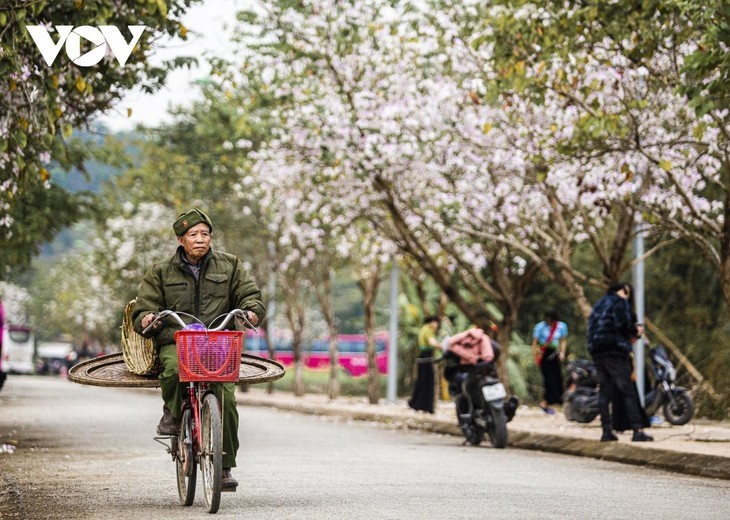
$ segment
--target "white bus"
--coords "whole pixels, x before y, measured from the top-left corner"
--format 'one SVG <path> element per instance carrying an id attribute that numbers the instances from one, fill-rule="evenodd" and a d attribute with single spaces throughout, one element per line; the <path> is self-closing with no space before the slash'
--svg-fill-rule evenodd
<path id="1" fill-rule="evenodd" d="M 10 373 L 18 373 L 29 374 L 34 371 L 34 336 L 31 328 L 25 325 L 9 324 L 2 324 L 2 366 L 4 371 Z"/>

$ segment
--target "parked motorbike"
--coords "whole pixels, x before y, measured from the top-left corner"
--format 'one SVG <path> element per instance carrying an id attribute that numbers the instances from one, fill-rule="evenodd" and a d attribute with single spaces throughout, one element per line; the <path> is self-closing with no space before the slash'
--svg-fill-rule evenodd
<path id="1" fill-rule="evenodd" d="M 482 361 L 466 369 L 462 368 L 451 380 L 450 390 L 453 395 L 459 424 L 466 441 L 475 446 L 481 443 L 486 432 L 492 445 L 496 448 L 506 448 L 508 440 L 507 422 L 513 418 L 517 405 L 517 398 L 513 396 L 505 405 L 506 392 L 503 384 L 499 381 L 494 363 Z"/>
<path id="2" fill-rule="evenodd" d="M 676 371 L 663 346 L 659 345 L 650 350 L 652 361 L 652 368 L 655 380 L 655 386 L 645 397 L 645 410 L 648 416 L 654 415 L 661 406 L 665 420 L 674 425 L 683 425 L 689 422 L 694 414 L 694 406 L 693 401 L 687 390 L 682 387 L 675 386 Z"/>
<path id="3" fill-rule="evenodd" d="M 694 414 L 694 406 L 693 401 L 687 390 L 682 387 L 675 386 L 676 371 L 662 344 L 650 349 L 651 368 L 654 379 L 654 384 L 650 391 L 645 395 L 645 413 L 649 416 L 656 414 L 661 407 L 666 420 L 673 425 L 683 425 L 689 422 Z M 584 423 L 588 423 L 595 419 L 599 412 L 598 405 L 598 379 L 595 365 L 589 360 L 575 360 L 568 363 L 568 383 L 569 389 L 564 396 L 563 402 L 565 415 L 568 420 Z"/>
<path id="4" fill-rule="evenodd" d="M 566 418 L 570 421 L 575 421 L 581 423 L 589 423 L 595 419 L 599 412 L 598 403 L 598 378 L 597 369 L 592 361 L 581 359 L 569 361 L 567 369 L 568 373 L 567 390 L 563 397 L 563 410 Z"/>

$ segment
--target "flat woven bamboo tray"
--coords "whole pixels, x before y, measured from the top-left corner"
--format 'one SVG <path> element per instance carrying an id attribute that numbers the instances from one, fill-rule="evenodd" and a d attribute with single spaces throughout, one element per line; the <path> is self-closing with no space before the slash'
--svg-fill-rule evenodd
<path id="1" fill-rule="evenodd" d="M 95 386 L 114 387 L 155 388 L 160 386 L 157 376 L 152 375 L 144 376 L 131 373 L 128 369 L 121 352 L 94 358 L 80 363 L 71 368 L 68 375 L 68 379 L 76 383 Z M 283 376 L 285 372 L 284 367 L 276 361 L 244 353 L 241 357 L 241 363 L 239 373 L 239 383 L 255 384 L 277 380 Z"/>

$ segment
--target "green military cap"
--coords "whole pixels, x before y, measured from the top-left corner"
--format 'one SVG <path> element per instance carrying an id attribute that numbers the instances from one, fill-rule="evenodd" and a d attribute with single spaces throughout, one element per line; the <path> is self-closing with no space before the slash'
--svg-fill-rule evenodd
<path id="1" fill-rule="evenodd" d="M 193 208 L 188 211 L 181 214 L 177 219 L 173 225 L 173 228 L 177 236 L 181 236 L 190 228 L 200 223 L 204 223 L 208 226 L 210 231 L 212 232 L 213 227 L 210 219 L 204 212 L 197 208 Z"/>

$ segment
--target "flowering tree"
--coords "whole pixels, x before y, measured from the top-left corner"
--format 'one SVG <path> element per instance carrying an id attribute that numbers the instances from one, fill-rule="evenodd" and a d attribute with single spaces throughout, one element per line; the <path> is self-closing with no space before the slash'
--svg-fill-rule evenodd
<path id="1" fill-rule="evenodd" d="M 58 335 L 65 334 L 81 342 L 83 340 L 97 341 L 104 345 L 108 345 L 118 339 L 118 330 L 124 305 L 119 295 L 104 280 L 105 273 L 100 273 L 93 254 L 81 253 L 65 257 L 55 264 L 44 276 L 44 281 L 36 287 L 33 294 L 35 319 L 43 321 L 33 324 L 49 339 L 55 339 Z"/>
<path id="2" fill-rule="evenodd" d="M 471 102 L 456 80 L 447 75 L 451 61 L 443 53 L 436 34 L 425 25 L 426 18 L 408 1 L 393 7 L 374 2 L 337 3 L 315 2 L 298 11 L 277 5 L 268 5 L 270 17 L 257 21 L 265 30 L 256 39 L 275 42 L 261 57 L 260 69 L 269 71 L 281 97 L 290 101 L 282 112 L 283 128 L 261 153 L 267 162 L 266 173 L 280 172 L 282 178 L 306 179 L 315 184 L 326 178 L 328 199 L 346 214 L 361 215 L 381 235 L 419 263 L 470 318 L 486 328 L 491 317 L 483 301 L 496 299 L 505 311 L 501 333 L 506 345 L 520 299 L 536 270 L 527 259 L 516 258 L 505 244 L 468 238 L 458 229 L 470 216 L 466 206 L 488 198 L 496 182 L 511 175 L 493 177 L 483 164 L 483 151 L 464 138 L 461 111 Z M 479 209 L 497 221 L 504 213 L 490 214 L 487 206 Z"/>
<path id="3" fill-rule="evenodd" d="M 91 241 L 95 259 L 94 263 L 96 274 L 116 296 L 112 301 L 108 301 L 107 306 L 113 306 L 118 311 L 124 307 L 128 301 L 136 295 L 142 275 L 155 263 L 171 256 L 177 247 L 171 224 L 177 216 L 175 211 L 156 203 L 148 202 L 135 205 L 128 201 L 121 207 L 121 211 L 107 219 L 98 231 L 97 236 Z M 104 305 L 101 300 L 96 300 L 100 305 Z"/>
<path id="4" fill-rule="evenodd" d="M 726 303 L 730 303 L 730 273 L 728 219 L 728 126 L 730 114 L 726 89 L 720 87 L 729 70 L 723 57 L 728 44 L 726 11 L 721 3 L 676 1 L 639 4 L 621 1 L 608 3 L 597 2 L 523 3 L 516 16 L 501 2 L 496 2 L 495 46 L 499 66 L 511 72 L 511 87 L 528 91 L 534 101 L 550 89 L 581 109 L 582 115 L 570 148 L 576 156 L 615 157 L 613 171 L 626 177 L 615 185 L 620 189 L 639 186 L 630 204 L 646 213 L 648 220 L 678 237 L 692 242 L 716 268 Z M 518 73 L 556 63 L 570 63 L 570 70 L 555 81 Z"/>
<path id="5" fill-rule="evenodd" d="M 691 32 L 692 20 L 675 3 L 653 4 L 625 23 L 621 13 L 627 2 L 601 3 L 502 3 L 342 2 L 317 1 L 293 7 L 287 3 L 268 3 L 264 15 L 249 16 L 262 31 L 256 35 L 261 54 L 251 62 L 269 73 L 273 92 L 285 101 L 280 112 L 282 130 L 261 150 L 261 157 L 299 179 L 315 183 L 327 178 L 328 196 L 356 203 L 346 210 L 365 215 L 379 234 L 386 237 L 434 279 L 444 292 L 469 318 L 484 327 L 492 317 L 484 301 L 495 301 L 501 312 L 500 340 L 506 344 L 524 295 L 538 270 L 567 287 L 587 317 L 591 306 L 584 293 L 587 285 L 603 286 L 620 278 L 631 264 L 628 252 L 640 216 L 657 231 L 655 243 L 661 247 L 661 231 L 672 230 L 671 238 L 688 237 L 699 242 L 720 266 L 723 187 L 716 174 L 723 172 L 722 110 L 698 112 L 698 98 L 682 94 L 685 85 L 702 83 L 681 73 L 684 62 L 691 63 L 703 35 Z M 584 273 L 575 267 L 575 251 L 588 245 L 601 267 Z M 716 44 L 724 36 L 713 32 Z"/>
<path id="6" fill-rule="evenodd" d="M 362 293 L 363 301 L 366 341 L 366 349 L 368 364 L 368 399 L 371 404 L 377 404 L 380 397 L 380 374 L 376 364 L 375 311 L 375 302 L 383 276 L 384 266 L 394 258 L 394 244 L 387 240 L 377 236 L 372 229 L 368 231 L 361 229 L 353 229 L 350 234 L 356 241 L 351 242 L 350 253 L 355 268 L 357 284 Z M 391 342 L 391 348 L 397 348 L 397 346 Z"/>
<path id="7" fill-rule="evenodd" d="M 118 341 L 122 314 L 127 302 L 135 296 L 144 271 L 155 262 L 172 255 L 176 244 L 169 225 L 176 218 L 173 212 L 157 204 L 149 203 L 136 206 L 130 203 L 119 212 L 99 226 L 94 237 L 89 240 L 90 246 L 87 250 L 66 255 L 40 275 L 32 287 L 32 316 L 44 322 L 36 324 L 48 340 L 66 333 L 79 341 L 85 339 L 108 344 Z"/>
<path id="8" fill-rule="evenodd" d="M 164 34 L 185 36 L 185 29 L 178 20 L 193 0 L 119 2 L 112 0 L 57 2 L 10 0 L 0 6 L 0 243 L 21 253 L 23 266 L 34 252 L 36 244 L 49 239 L 48 232 L 72 222 L 63 210 L 49 216 L 40 212 L 29 215 L 18 207 L 28 207 L 43 196 L 41 192 L 51 187 L 49 164 L 51 160 L 64 166 L 81 165 L 83 154 L 67 142 L 74 128 L 85 126 L 94 115 L 109 109 L 131 88 L 140 86 L 149 92 L 162 86 L 168 70 L 189 60 L 181 60 L 161 66 L 153 66 L 148 60 L 160 35 Z M 126 35 L 128 25 L 147 25 L 124 68 L 109 54 L 93 67 L 81 68 L 71 64 L 62 51 L 52 65 L 47 64 L 27 31 L 28 25 L 42 25 L 56 38 L 55 27 L 59 25 L 84 26 L 82 25 L 118 25 Z M 37 234 L 30 235 L 26 222 L 34 223 Z M 1 263 L 9 260 L 0 256 Z"/>
<path id="9" fill-rule="evenodd" d="M 11 323 L 24 323 L 28 322 L 28 312 L 27 308 L 29 301 L 29 292 L 24 288 L 14 284 L 6 282 L 0 282 L 0 322 Z"/>

